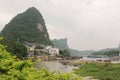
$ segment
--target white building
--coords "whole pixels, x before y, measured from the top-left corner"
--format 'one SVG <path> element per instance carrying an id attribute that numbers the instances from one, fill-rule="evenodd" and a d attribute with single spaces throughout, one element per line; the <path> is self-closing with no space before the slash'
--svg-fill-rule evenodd
<path id="1" fill-rule="evenodd" d="M 51 46 L 46 46 L 45 49 L 49 49 L 53 47 Z"/>
<path id="2" fill-rule="evenodd" d="M 59 55 L 59 48 L 49 48 L 48 51 L 49 54 L 53 56 L 54 55 Z"/>
<path id="3" fill-rule="evenodd" d="M 36 43 L 26 43 L 28 42 L 24 43 L 24 45 L 25 45 L 27 49 L 29 54 L 32 55 L 34 54 L 35 46 L 36 48 Z"/>
<path id="4" fill-rule="evenodd" d="M 51 56 L 55 55 L 59 55 L 59 48 L 57 48 L 50 46 L 46 46 L 45 49 L 49 51 L 48 52 Z"/>
<path id="5" fill-rule="evenodd" d="M 25 42 L 24 44 L 26 47 L 28 51 L 29 55 L 34 55 L 35 50 L 38 54 L 45 54 L 43 53 L 47 54 L 50 54 L 51 56 L 58 55 L 59 55 L 59 48 L 54 48 L 51 46 L 46 46 L 35 43 L 29 43 Z M 39 45 L 43 47 L 43 49 L 35 49 L 36 46 L 40 46 Z"/>
<path id="6" fill-rule="evenodd" d="M 111 62 L 110 58 L 108 56 L 104 55 L 91 55 L 89 56 L 83 57 L 84 62 L 85 61 L 96 62 Z"/>

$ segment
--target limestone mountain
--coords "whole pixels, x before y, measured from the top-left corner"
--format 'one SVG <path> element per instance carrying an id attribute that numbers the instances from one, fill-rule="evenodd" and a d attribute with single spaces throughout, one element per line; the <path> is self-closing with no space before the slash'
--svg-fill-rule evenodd
<path id="1" fill-rule="evenodd" d="M 27 9 L 25 12 L 21 13 L 16 16 L 6 25 L 5 26 L 1 32 L 0 35 L 9 40 L 15 42 L 19 40 L 19 42 L 35 42 L 40 43 L 46 45 L 51 45 L 52 43 L 49 38 L 49 33 L 48 35 L 47 29 L 45 24 L 45 20 L 43 18 L 41 14 L 35 7 L 30 7 L 32 8 Z"/>
<path id="2" fill-rule="evenodd" d="M 61 49 L 68 49 L 69 48 L 67 42 L 67 38 L 63 39 L 56 39 L 52 40 L 53 43 L 55 47 L 57 47 Z"/>
<path id="3" fill-rule="evenodd" d="M 89 50 L 81 51 L 69 48 L 67 41 L 69 39 L 66 38 L 64 39 L 56 39 L 52 40 L 53 43 L 55 47 L 57 47 L 64 50 L 65 49 L 69 49 L 71 57 L 72 56 L 82 56 L 89 55 L 93 52 L 95 52 L 93 50 Z"/>

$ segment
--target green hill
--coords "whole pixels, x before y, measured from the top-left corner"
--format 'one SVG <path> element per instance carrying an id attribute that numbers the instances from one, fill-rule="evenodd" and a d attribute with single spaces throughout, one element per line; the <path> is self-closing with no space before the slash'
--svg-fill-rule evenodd
<path id="1" fill-rule="evenodd" d="M 63 39 L 56 39 L 52 40 L 53 43 L 55 47 L 57 47 L 61 49 L 68 49 L 70 51 L 70 55 L 73 56 L 82 56 L 89 55 L 93 52 L 95 51 L 91 50 L 87 50 L 81 51 L 69 48 L 67 41 L 67 38 Z"/>
<path id="2" fill-rule="evenodd" d="M 67 42 L 67 38 L 63 39 L 56 39 L 52 40 L 53 43 L 55 47 L 57 47 L 61 49 L 68 49 L 69 48 Z"/>
<path id="3" fill-rule="evenodd" d="M 32 7 L 28 9 L 24 12 L 19 14 L 12 19 L 4 28 L 1 32 L 0 35 L 6 38 L 11 41 L 16 42 L 18 39 L 21 42 L 36 42 L 46 45 L 51 45 L 52 43 L 49 38 L 49 37 L 45 23 L 45 22 L 41 14 L 35 7 Z"/>

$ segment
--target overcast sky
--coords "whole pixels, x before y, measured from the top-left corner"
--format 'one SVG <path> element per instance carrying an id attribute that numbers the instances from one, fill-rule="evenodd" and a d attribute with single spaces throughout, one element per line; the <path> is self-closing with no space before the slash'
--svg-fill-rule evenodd
<path id="1" fill-rule="evenodd" d="M 87 50 L 91 49 L 98 50 L 102 49 L 107 48 L 117 47 L 120 42 L 120 0 L 0 0 L 0 30 L 15 16 L 19 13 L 24 12 L 27 8 L 35 6 L 33 7 L 36 7 L 40 11 L 44 18 L 46 22 L 47 28 L 51 39 L 69 38 L 68 39 L 68 43 L 70 48 L 81 50 Z"/>

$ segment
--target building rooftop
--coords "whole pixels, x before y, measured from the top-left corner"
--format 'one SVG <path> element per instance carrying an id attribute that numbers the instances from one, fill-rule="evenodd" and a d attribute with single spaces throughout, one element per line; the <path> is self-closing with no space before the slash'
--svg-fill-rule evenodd
<path id="1" fill-rule="evenodd" d="M 86 56 L 89 58 L 110 58 L 106 55 L 88 55 L 90 56 Z"/>

